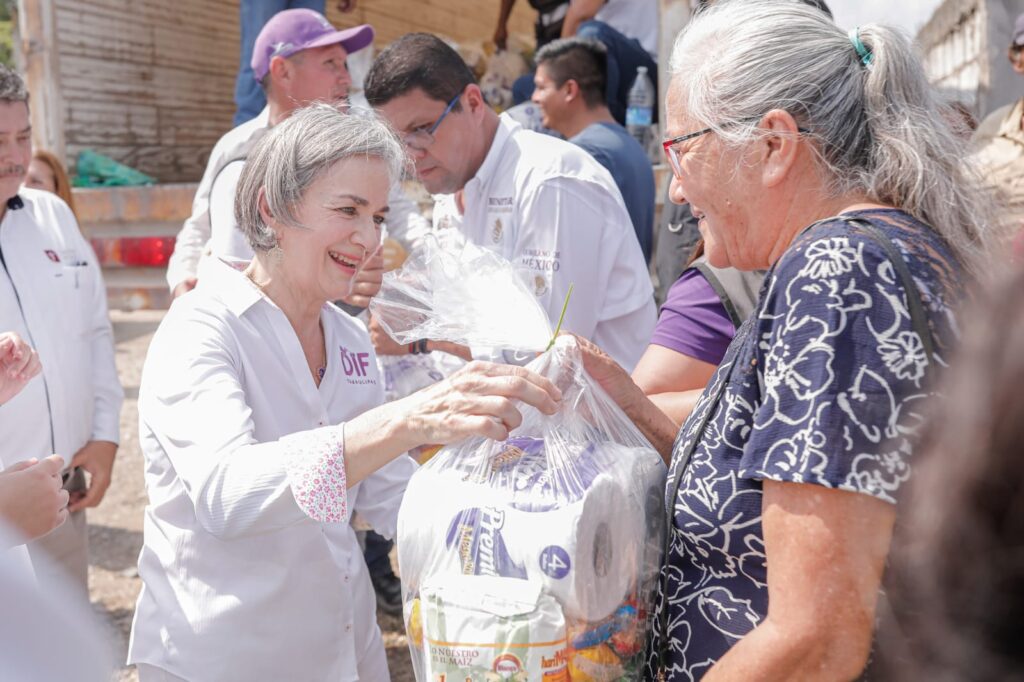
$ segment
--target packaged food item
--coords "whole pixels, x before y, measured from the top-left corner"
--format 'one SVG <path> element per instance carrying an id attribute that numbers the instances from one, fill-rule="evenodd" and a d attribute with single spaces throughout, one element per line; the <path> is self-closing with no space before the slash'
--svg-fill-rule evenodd
<path id="1" fill-rule="evenodd" d="M 426 679 L 459 682 L 465 680 L 495 682 L 568 682 L 565 620 L 556 600 L 544 593 L 537 581 L 473 575 L 441 575 L 423 584 L 420 599 L 423 617 L 423 645 Z"/>

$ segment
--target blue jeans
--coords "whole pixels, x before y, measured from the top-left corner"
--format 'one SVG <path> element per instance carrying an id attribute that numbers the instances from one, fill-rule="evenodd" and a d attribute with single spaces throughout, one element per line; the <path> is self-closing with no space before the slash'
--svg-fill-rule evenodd
<path id="1" fill-rule="evenodd" d="M 606 100 L 612 115 L 620 124 L 624 125 L 629 92 L 636 75 L 637 67 L 646 66 L 656 92 L 658 87 L 658 77 L 657 64 L 643 48 L 638 40 L 629 38 L 607 24 L 603 22 L 591 20 L 580 24 L 576 36 L 596 39 L 607 48 L 607 67 Z M 530 100 L 534 89 L 533 74 L 519 78 L 513 85 L 513 99 L 515 104 Z M 654 106 L 653 121 L 658 122 L 658 107 Z"/>
<path id="2" fill-rule="evenodd" d="M 261 87 L 255 78 L 250 64 L 255 41 L 262 29 L 273 16 L 282 10 L 301 8 L 311 9 L 323 14 L 325 10 L 325 0 L 240 0 L 240 61 L 234 96 L 236 107 L 233 124 L 237 126 L 257 116 L 267 103 Z"/>

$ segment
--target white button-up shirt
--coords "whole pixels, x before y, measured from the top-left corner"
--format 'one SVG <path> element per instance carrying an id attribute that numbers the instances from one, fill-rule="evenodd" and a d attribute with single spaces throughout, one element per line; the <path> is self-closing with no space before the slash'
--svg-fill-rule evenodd
<path id="1" fill-rule="evenodd" d="M 139 399 L 139 421 L 148 495 L 139 572 L 143 581 L 130 642 L 129 663 L 147 663 L 189 680 L 373 680 L 387 677 L 383 647 L 375 620 L 375 598 L 362 554 L 345 512 L 354 509 L 384 535 L 394 536 L 400 499 L 416 464 L 403 455 L 345 492 L 342 423 L 383 402 L 383 386 L 364 324 L 327 303 L 321 315 L 329 358 L 321 385 L 316 387 L 297 337 L 284 314 L 240 272 L 221 261 L 210 261 L 196 290 L 175 301 L 155 335 L 144 366 Z M 317 508 L 317 491 L 309 492 L 310 481 L 336 495 Z"/>
<path id="2" fill-rule="evenodd" d="M 8 208 L 0 224 L 0 330 L 16 332 L 38 351 L 43 372 L 29 382 L 22 391 L 0 408 L 0 469 L 32 457 L 41 459 L 55 453 L 63 456 L 67 464 L 77 451 L 92 439 L 119 443 L 119 416 L 123 398 L 114 359 L 113 337 L 107 309 L 106 291 L 94 252 L 82 236 L 72 212 L 60 198 L 50 193 L 24 188 L 19 194 L 23 208 Z"/>
<path id="3" fill-rule="evenodd" d="M 187 278 L 198 276 L 203 255 L 208 252 L 214 256 L 242 260 L 251 260 L 253 252 L 244 235 L 238 228 L 234 215 L 234 202 L 237 186 L 246 158 L 256 144 L 269 129 L 269 108 L 264 108 L 260 115 L 228 132 L 215 145 L 193 201 L 192 215 L 185 222 L 176 239 L 175 249 L 168 265 L 167 282 L 172 289 Z M 420 214 L 417 206 L 396 183 L 389 193 L 388 234 L 408 246 L 417 243 L 429 229 L 428 221 Z"/>
<path id="4" fill-rule="evenodd" d="M 630 372 L 648 345 L 657 319 L 652 284 L 642 252 L 620 192 L 609 172 L 583 150 L 568 142 L 526 130 L 506 115 L 502 115 L 495 138 L 479 171 L 464 187 L 464 214 L 459 211 L 454 195 L 435 196 L 434 227 L 438 230 L 456 227 L 473 243 L 493 250 L 518 267 L 554 326 L 558 321 L 570 283 L 575 285 L 562 328 L 592 340 Z"/>

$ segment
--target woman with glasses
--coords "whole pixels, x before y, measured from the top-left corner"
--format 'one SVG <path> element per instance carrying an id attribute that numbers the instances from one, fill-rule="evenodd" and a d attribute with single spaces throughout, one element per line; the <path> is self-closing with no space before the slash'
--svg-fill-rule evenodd
<path id="1" fill-rule="evenodd" d="M 672 200 L 690 205 L 706 237 L 709 263 L 746 270 L 768 270 L 755 309 L 740 329 L 680 433 L 615 363 L 591 346 L 587 367 L 670 461 L 665 500 L 669 526 L 647 674 L 668 679 L 852 679 L 859 675 L 869 655 L 876 602 L 901 488 L 911 475 L 914 432 L 935 371 L 944 365 L 957 330 L 953 309 L 971 278 L 984 270 L 992 223 L 992 201 L 963 166 L 963 147 L 947 123 L 908 40 L 890 27 L 872 24 L 846 34 L 815 9 L 787 0 L 726 0 L 697 15 L 677 40 L 671 65 L 665 150 L 673 170 Z"/>
<path id="2" fill-rule="evenodd" d="M 290 116 L 259 141 L 242 171 L 235 202 L 236 219 L 256 255 L 239 270 L 223 260 L 213 262 L 196 289 L 175 302 L 154 337 L 144 368 L 139 396 L 140 438 L 149 497 L 139 569 L 142 581 L 128 658 L 139 667 L 141 680 L 386 680 L 388 675 L 370 578 L 348 515 L 355 510 L 384 535 L 394 535 L 399 502 L 415 464 L 402 453 L 425 443 L 450 443 L 474 434 L 503 439 L 522 419 L 512 401 L 522 401 L 552 414 L 560 394 L 550 382 L 522 368 L 475 363 L 422 392 L 382 406 L 383 387 L 366 327 L 330 303 L 348 295 L 359 272 L 377 248 L 392 186 L 406 163 L 403 147 L 387 125 L 374 117 L 347 115 L 328 105 L 313 105 Z"/>

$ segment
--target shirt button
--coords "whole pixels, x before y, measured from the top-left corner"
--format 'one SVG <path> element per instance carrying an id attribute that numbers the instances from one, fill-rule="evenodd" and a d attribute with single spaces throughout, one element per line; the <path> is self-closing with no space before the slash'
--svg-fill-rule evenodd
<path id="1" fill-rule="evenodd" d="M 344 577 L 344 582 L 349 582 L 349 577 L 350 576 L 346 575 Z"/>
<path id="2" fill-rule="evenodd" d="M 346 625 L 345 630 L 347 632 L 351 632 L 352 628 L 352 626 L 350 625 Z"/>

